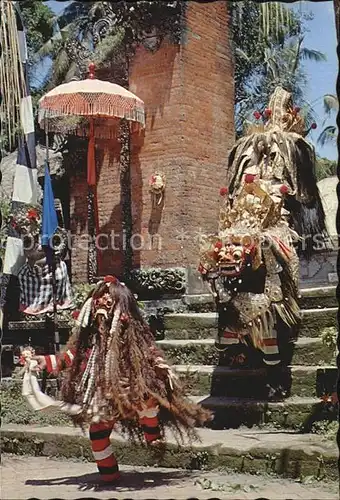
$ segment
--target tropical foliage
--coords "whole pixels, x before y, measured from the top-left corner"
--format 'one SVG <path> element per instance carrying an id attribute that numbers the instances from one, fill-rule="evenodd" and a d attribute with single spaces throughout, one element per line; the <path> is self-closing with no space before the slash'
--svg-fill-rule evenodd
<path id="1" fill-rule="evenodd" d="M 276 3 L 266 4 L 258 4 L 250 0 L 240 2 L 231 3 L 232 40 L 234 49 L 236 94 L 235 107 L 237 133 L 241 134 L 245 123 L 256 109 L 262 111 L 268 104 L 269 98 L 276 86 L 280 85 L 292 92 L 295 102 L 301 109 L 307 121 L 307 127 L 314 120 L 313 111 L 303 97 L 307 82 L 307 77 L 304 71 L 303 60 L 311 60 L 317 62 L 326 61 L 324 53 L 303 46 L 306 29 L 305 23 L 312 17 L 298 13 L 281 4 Z"/>
<path id="2" fill-rule="evenodd" d="M 329 160 L 328 158 L 323 158 L 319 156 L 317 156 L 316 161 L 316 173 L 317 181 L 319 181 L 325 178 L 331 177 L 337 175 L 337 161 L 333 160 Z"/>
<path id="3" fill-rule="evenodd" d="M 35 88 L 40 87 L 42 82 L 37 76 L 36 67 L 37 62 L 36 54 L 47 41 L 52 37 L 56 19 L 55 15 L 51 9 L 46 4 L 43 0 L 21 0 L 19 3 L 20 10 L 22 14 L 26 30 L 28 34 L 27 38 L 28 58 L 29 64 L 31 65 L 30 78 L 31 87 Z"/>
<path id="4" fill-rule="evenodd" d="M 176 39 L 180 33 L 180 15 L 182 2 L 178 1 L 167 2 L 161 1 L 142 1 L 136 2 L 132 5 L 128 2 L 90 2 L 72 1 L 58 18 L 57 28 L 51 38 L 38 51 L 37 56 L 40 60 L 50 56 L 52 60 L 52 66 L 46 80 L 51 87 L 75 78 L 83 77 L 87 70 L 87 66 L 90 61 L 95 63 L 98 68 L 107 67 L 113 72 L 117 70 L 117 66 L 125 66 L 127 52 L 148 35 L 152 34 L 155 27 L 160 38 L 170 34 Z"/>
<path id="5" fill-rule="evenodd" d="M 318 139 L 318 143 L 323 146 L 327 143 L 335 143 L 337 136 L 337 129 L 336 125 L 326 125 L 328 121 L 334 114 L 338 112 L 339 108 L 339 102 L 337 96 L 332 94 L 328 94 L 324 96 L 324 109 L 326 116 L 326 118 L 323 125 L 325 126 L 320 134 Z"/>

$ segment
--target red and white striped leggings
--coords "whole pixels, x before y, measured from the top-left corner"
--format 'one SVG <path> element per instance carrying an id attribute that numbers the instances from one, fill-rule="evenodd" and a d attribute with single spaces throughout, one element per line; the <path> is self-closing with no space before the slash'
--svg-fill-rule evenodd
<path id="1" fill-rule="evenodd" d="M 110 436 L 116 421 L 106 422 L 92 423 L 90 426 L 90 437 L 93 454 L 102 480 L 106 482 L 113 482 L 119 479 L 120 475 L 117 461 L 110 444 Z M 151 408 L 139 413 L 140 420 L 139 421 L 144 433 L 147 444 L 160 438 L 160 430 L 158 418 L 158 410 L 154 408 Z"/>

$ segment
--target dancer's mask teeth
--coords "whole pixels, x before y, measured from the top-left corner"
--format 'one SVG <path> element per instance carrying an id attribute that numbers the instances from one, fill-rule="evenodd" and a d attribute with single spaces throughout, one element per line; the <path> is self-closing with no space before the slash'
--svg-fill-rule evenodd
<path id="1" fill-rule="evenodd" d="M 102 315 L 106 318 L 104 319 L 108 319 L 108 311 L 106 309 L 102 308 L 98 309 L 95 313 L 95 319 L 98 315 Z"/>

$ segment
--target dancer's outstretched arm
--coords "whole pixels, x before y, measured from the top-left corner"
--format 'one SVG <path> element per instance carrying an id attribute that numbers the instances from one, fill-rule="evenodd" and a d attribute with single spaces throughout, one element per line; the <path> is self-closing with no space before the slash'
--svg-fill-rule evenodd
<path id="1" fill-rule="evenodd" d="M 38 369 L 42 370 L 46 369 L 48 373 L 58 373 L 71 365 L 73 361 L 75 353 L 74 349 L 69 349 L 62 353 L 55 355 L 42 355 L 33 357 L 38 363 Z"/>

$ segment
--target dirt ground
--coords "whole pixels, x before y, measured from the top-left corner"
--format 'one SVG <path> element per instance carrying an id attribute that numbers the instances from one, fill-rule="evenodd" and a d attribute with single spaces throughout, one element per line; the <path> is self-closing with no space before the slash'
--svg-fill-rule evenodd
<path id="1" fill-rule="evenodd" d="M 77 461 L 50 459 L 43 457 L 16 456 L 3 454 L 1 458 L 1 498 L 5 500 L 41 498 L 42 499 L 79 499 L 83 498 L 104 499 L 110 498 L 125 499 L 192 499 L 230 499 L 237 500 L 264 499 L 277 500 L 286 499 L 331 500 L 339 498 L 337 482 L 318 482 L 310 478 L 305 478 L 303 484 L 292 480 L 267 476 L 260 476 L 212 471 L 207 472 L 145 467 L 121 466 L 122 478 L 119 486 L 113 487 L 98 486 L 98 478 L 95 464 Z"/>

